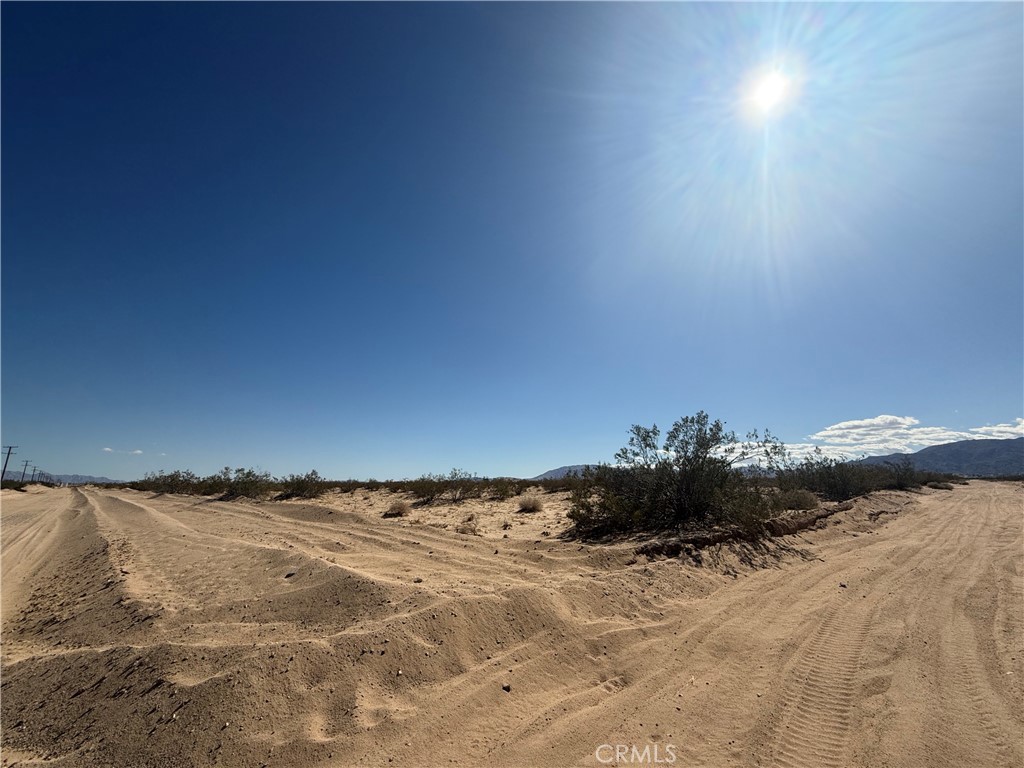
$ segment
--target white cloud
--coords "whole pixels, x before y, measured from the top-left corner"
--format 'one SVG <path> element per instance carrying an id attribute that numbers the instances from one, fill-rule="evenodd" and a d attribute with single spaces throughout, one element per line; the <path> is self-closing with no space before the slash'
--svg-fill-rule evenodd
<path id="1" fill-rule="evenodd" d="M 1024 436 L 1024 418 L 1017 418 L 1014 423 L 991 425 L 983 427 L 972 428 L 970 431 L 977 434 L 979 437 L 1004 439 Z"/>
<path id="2" fill-rule="evenodd" d="M 1024 419 L 1018 418 L 1014 423 L 972 428 L 966 431 L 937 426 L 922 426 L 919 420 L 911 416 L 896 416 L 883 414 L 876 417 L 842 422 L 828 427 L 810 436 L 811 445 L 819 445 L 823 451 L 841 452 L 848 457 L 855 457 L 862 454 L 875 455 L 899 452 L 913 452 L 928 446 L 970 439 L 1019 437 L 1024 434 Z"/>
<path id="3" fill-rule="evenodd" d="M 810 436 L 809 439 L 835 445 L 858 445 L 867 442 L 873 442 L 879 438 L 905 434 L 920 422 L 912 417 L 903 417 L 888 415 L 881 415 L 873 418 L 847 421 L 830 426 Z"/>
<path id="4" fill-rule="evenodd" d="M 103 452 L 107 452 L 109 453 L 113 452 L 113 449 L 108 447 L 104 447 L 102 450 Z"/>
<path id="5" fill-rule="evenodd" d="M 143 454 L 143 451 L 137 449 L 130 452 L 133 455 L 139 455 Z"/>
<path id="6" fill-rule="evenodd" d="M 115 449 L 108 447 L 104 447 L 101 451 L 108 453 L 122 454 L 135 455 L 142 455 L 143 451 L 138 449 L 132 450 L 121 450 Z"/>

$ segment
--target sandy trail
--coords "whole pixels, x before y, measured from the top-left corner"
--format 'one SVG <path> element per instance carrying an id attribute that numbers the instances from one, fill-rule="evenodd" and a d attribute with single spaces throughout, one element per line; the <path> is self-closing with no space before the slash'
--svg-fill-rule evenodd
<path id="1" fill-rule="evenodd" d="M 587 546 L 540 534 L 564 525 L 564 504 L 551 497 L 542 516 L 517 519 L 513 507 L 480 509 L 481 536 L 463 535 L 435 526 L 460 523 L 469 507 L 429 511 L 422 521 L 380 519 L 388 494 L 344 494 L 316 503 L 241 503 L 88 488 L 4 492 L 2 505 L 3 725 L 4 764 L 50 761 L 58 765 L 400 765 L 594 766 L 615 763 L 615 744 L 686 766 L 1024 766 L 1024 487 L 1019 483 L 974 482 L 951 491 L 876 495 L 829 519 L 821 528 L 759 548 L 737 545 L 704 551 L 701 562 L 636 558 L 631 544 Z"/>

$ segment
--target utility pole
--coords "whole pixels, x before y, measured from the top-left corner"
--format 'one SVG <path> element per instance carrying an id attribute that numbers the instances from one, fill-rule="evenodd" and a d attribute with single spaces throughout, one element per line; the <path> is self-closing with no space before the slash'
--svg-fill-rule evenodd
<path id="1" fill-rule="evenodd" d="M 4 460 L 3 469 L 2 473 L 0 473 L 0 480 L 6 479 L 6 472 L 9 459 L 13 452 L 14 447 L 15 448 L 19 446 L 3 446 L 7 452 Z"/>
<path id="2" fill-rule="evenodd" d="M 28 465 L 31 463 L 30 460 L 25 460 L 23 464 L 23 469 L 20 482 L 24 482 L 24 480 Z"/>
<path id="3" fill-rule="evenodd" d="M 32 473 L 31 482 L 35 482 L 35 477 L 39 467 L 33 466 L 33 471 Z"/>

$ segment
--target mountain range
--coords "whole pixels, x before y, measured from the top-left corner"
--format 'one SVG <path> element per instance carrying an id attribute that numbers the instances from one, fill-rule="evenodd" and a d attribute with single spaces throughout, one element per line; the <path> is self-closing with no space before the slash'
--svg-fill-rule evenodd
<path id="1" fill-rule="evenodd" d="M 552 479 L 560 479 L 571 473 L 581 473 L 584 469 L 590 465 L 583 464 L 581 465 L 569 465 L 550 470 L 530 479 L 536 481 Z"/>
<path id="2" fill-rule="evenodd" d="M 859 461 L 869 464 L 883 464 L 900 460 L 905 456 L 909 456 L 915 468 L 919 470 L 978 477 L 1024 475 L 1024 437 L 1008 439 L 980 439 L 960 441 L 927 447 L 913 453 L 895 453 L 887 455 L 867 457 Z M 564 466 L 550 470 L 530 479 L 535 480 L 559 479 L 572 472 L 581 472 L 588 464 Z"/>
<path id="3" fill-rule="evenodd" d="M 909 455 L 915 469 L 977 477 L 1013 475 L 1024 475 L 1024 438 L 1008 439 L 987 439 L 967 440 L 927 447 L 911 454 L 897 453 L 881 456 L 873 456 L 862 459 L 861 463 L 878 464 L 898 461 Z"/>

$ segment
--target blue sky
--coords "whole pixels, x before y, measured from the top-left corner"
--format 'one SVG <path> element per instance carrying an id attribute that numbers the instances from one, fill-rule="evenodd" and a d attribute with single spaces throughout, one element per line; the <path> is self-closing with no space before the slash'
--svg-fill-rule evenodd
<path id="1" fill-rule="evenodd" d="M 661 425 L 703 409 L 738 431 L 767 427 L 790 443 L 885 453 L 959 438 L 1021 435 L 1024 379 L 1024 5 L 1006 4 L 112 4 L 2 4 L 2 438 L 41 468 L 128 479 L 156 469 L 257 466 L 279 475 L 314 468 L 331 477 L 406 477 L 458 467 L 483 475 L 533 475 L 558 465 L 610 459 L 633 423 Z M 762 110 L 752 97 L 766 71 L 784 79 L 784 99 Z"/>

